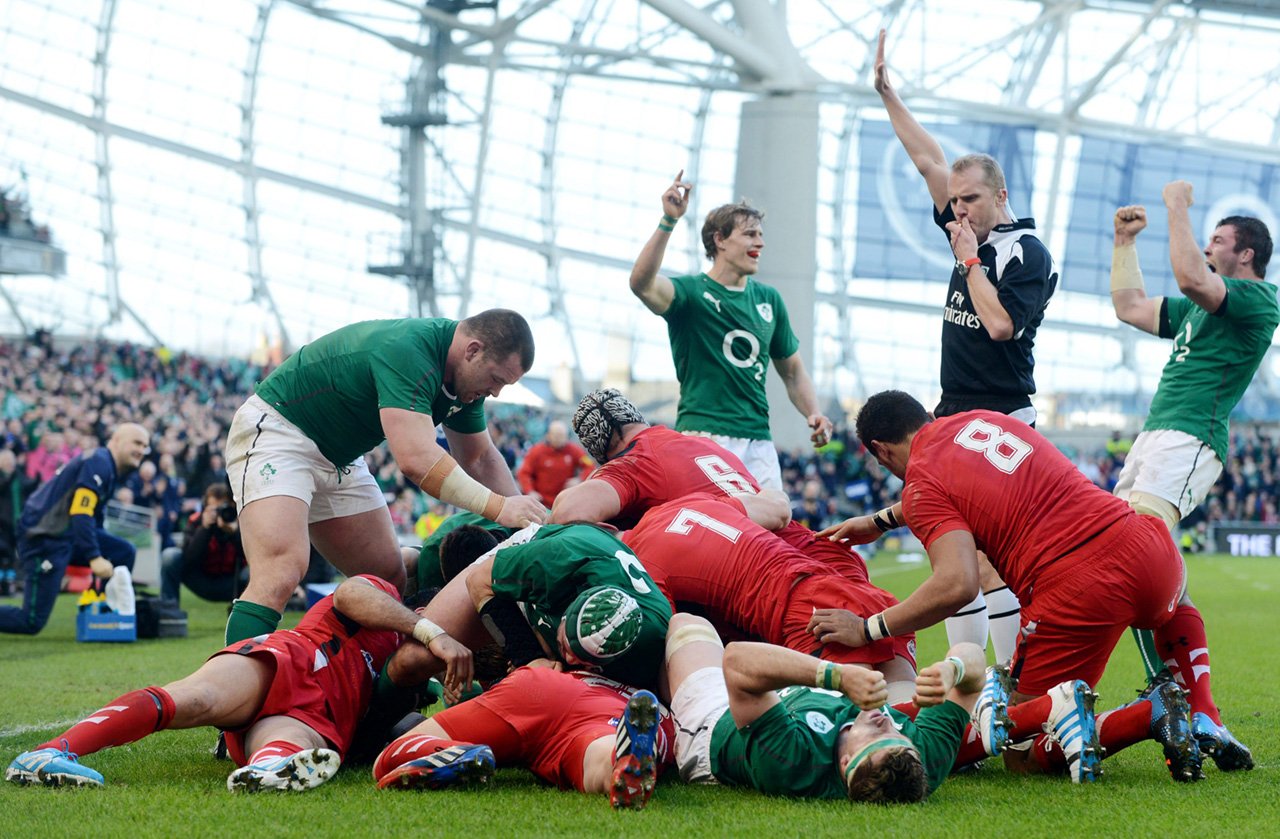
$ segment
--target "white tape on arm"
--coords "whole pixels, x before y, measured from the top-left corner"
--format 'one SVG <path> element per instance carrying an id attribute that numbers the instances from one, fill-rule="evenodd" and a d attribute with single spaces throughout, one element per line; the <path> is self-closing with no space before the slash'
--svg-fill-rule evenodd
<path id="1" fill-rule="evenodd" d="M 489 489 L 466 473 L 448 453 L 441 456 L 419 482 L 419 486 L 430 495 L 440 500 L 495 521 L 505 504 L 505 498 Z"/>
<path id="2" fill-rule="evenodd" d="M 431 641 L 440 636 L 446 634 L 445 630 L 433 622 L 425 618 L 421 618 L 414 627 L 412 636 L 426 647 Z"/>
<path id="3" fill-rule="evenodd" d="M 1143 277 L 1139 264 L 1135 244 L 1114 246 L 1113 251 L 1111 274 L 1111 293 L 1129 289 L 1145 290 Z"/>

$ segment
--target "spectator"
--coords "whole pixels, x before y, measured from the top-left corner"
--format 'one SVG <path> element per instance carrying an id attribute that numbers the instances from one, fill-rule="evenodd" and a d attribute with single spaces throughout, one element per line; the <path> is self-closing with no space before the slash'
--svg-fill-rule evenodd
<path id="1" fill-rule="evenodd" d="M 157 522 L 156 526 L 162 550 L 174 547 L 173 534 L 177 526 L 181 512 L 184 483 L 181 478 L 177 476 L 174 458 L 171 454 L 165 453 L 160 455 L 160 465 L 153 485 L 155 491 Z"/>
<path id="2" fill-rule="evenodd" d="M 244 555 L 236 513 L 229 488 L 225 484 L 215 483 L 206 488 L 202 501 L 202 509 L 189 517 L 186 538 L 182 548 L 170 547 L 162 552 L 161 595 L 163 600 L 176 604 L 180 602 L 180 589 L 183 584 L 201 599 L 218 602 L 231 602 L 238 592 L 237 570 L 244 567 Z"/>
<path id="3" fill-rule="evenodd" d="M 33 479 L 27 478 L 19 466 L 14 451 L 3 447 L 0 451 L 0 596 L 8 597 L 16 593 L 17 581 L 17 534 L 16 529 L 26 498 L 37 484 Z"/>
<path id="4" fill-rule="evenodd" d="M 827 526 L 835 520 L 827 501 L 823 499 L 824 489 L 822 482 L 815 479 L 811 479 L 805 482 L 801 497 L 801 502 L 792 507 L 792 521 L 814 531 L 824 530 Z"/>
<path id="5" fill-rule="evenodd" d="M 594 463 L 581 447 L 569 441 L 567 426 L 563 421 L 557 420 L 550 423 L 544 440 L 528 450 L 517 472 L 522 491 L 540 500 L 549 507 L 553 504 L 555 497 L 564 489 L 585 480 L 594 468 Z"/>

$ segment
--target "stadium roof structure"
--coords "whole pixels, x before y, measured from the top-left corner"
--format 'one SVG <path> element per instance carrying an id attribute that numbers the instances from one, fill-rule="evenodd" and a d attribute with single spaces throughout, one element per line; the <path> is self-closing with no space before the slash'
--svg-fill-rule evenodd
<path id="1" fill-rule="evenodd" d="M 925 190 L 884 146 L 884 113 L 870 84 L 878 30 L 889 30 L 889 59 L 898 88 L 918 116 L 960 146 L 994 143 L 1015 157 L 1024 202 L 1065 271 L 1037 345 L 1041 393 L 1131 394 L 1153 387 L 1168 348 L 1116 324 L 1105 291 L 1110 206 L 1118 196 L 1160 207 L 1158 180 L 1184 176 L 1223 198 L 1209 202 L 1273 212 L 1272 173 L 1280 157 L 1280 3 L 1185 0 L 990 0 L 981 4 L 926 0 L 496 0 L 227 0 L 199 5 L 175 0 L 8 0 L 0 27 L 0 186 L 22 194 L 68 256 L 64 276 L 0 276 L 0 333 L 46 328 L 236 355 L 277 342 L 291 348 L 352 320 L 436 313 L 454 316 L 501 304 L 528 315 L 540 345 L 534 373 L 576 386 L 604 378 L 673 379 L 664 326 L 629 296 L 625 276 L 660 212 L 659 195 L 681 168 L 696 182 L 690 218 L 738 196 L 746 109 L 797 97 L 817 103 L 811 369 L 823 394 L 855 397 L 891 385 L 925 392 L 936 387 L 938 320 L 947 255 L 940 237 L 901 273 L 892 268 L 919 233 L 904 230 Z M 704 265 L 698 233 L 687 221 L 674 236 L 666 270 L 695 273 Z M 779 146 L 756 151 L 754 160 L 800 161 L 809 151 Z M 1164 264 L 1144 259 L 1149 277 L 1166 273 Z M 1235 181 L 1209 184 L 1226 167 Z M 1260 386 L 1272 394 L 1271 364 Z"/>

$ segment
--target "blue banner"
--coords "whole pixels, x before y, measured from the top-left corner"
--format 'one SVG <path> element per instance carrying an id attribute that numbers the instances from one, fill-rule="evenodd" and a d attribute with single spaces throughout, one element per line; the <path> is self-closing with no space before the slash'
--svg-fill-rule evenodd
<path id="1" fill-rule="evenodd" d="M 1084 136 L 1080 149 L 1075 190 L 1072 196 L 1065 253 L 1056 255 L 1062 270 L 1062 289 L 1109 296 L 1111 256 L 1114 242 L 1113 216 L 1118 207 L 1137 203 L 1146 207 L 1148 226 L 1138 238 L 1138 252 L 1149 296 L 1171 296 L 1180 294 L 1170 269 L 1167 215 L 1162 198 L 1163 186 L 1173 180 L 1187 180 L 1194 186 L 1194 205 L 1189 209 L 1193 230 L 1202 249 L 1219 219 L 1232 215 L 1258 216 L 1276 236 L 1277 230 L 1277 167 L 1271 164 L 1239 159 L 1197 150 Z"/>
<path id="2" fill-rule="evenodd" d="M 860 137 L 856 249 L 853 272 L 856 277 L 892 279 L 919 279 L 947 282 L 954 260 L 945 232 L 933 223 L 933 206 L 928 189 L 887 122 L 863 122 Z M 1010 208 L 1016 218 L 1031 215 L 1035 132 L 1032 127 L 974 123 L 926 125 L 927 130 L 940 143 L 949 161 L 967 153 L 986 152 L 997 159 L 1005 171 Z"/>

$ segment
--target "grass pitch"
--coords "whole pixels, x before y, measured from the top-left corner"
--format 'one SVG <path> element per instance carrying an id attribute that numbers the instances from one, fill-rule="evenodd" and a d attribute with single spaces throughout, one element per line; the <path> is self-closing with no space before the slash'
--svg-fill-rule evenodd
<path id="1" fill-rule="evenodd" d="M 893 808 L 771 798 L 743 790 L 684 786 L 668 775 L 645 812 L 612 813 L 605 799 L 546 788 L 521 769 L 500 770 L 489 788 L 475 791 L 405 792 L 376 790 L 367 767 L 345 767 L 330 783 L 304 794 L 230 795 L 224 784 L 233 764 L 212 758 L 213 730 L 162 732 L 137 743 L 91 756 L 84 761 L 107 777 L 106 789 L 60 790 L 0 785 L 0 835 L 113 837 L 261 835 L 287 837 L 402 835 L 413 829 L 451 836 L 529 835 L 656 836 L 823 836 L 932 837 L 1020 835 L 1126 836 L 1277 835 L 1280 731 L 1273 660 L 1280 635 L 1280 560 L 1214 556 L 1189 560 L 1192 592 L 1209 625 L 1215 693 L 1230 728 L 1252 749 L 1258 767 L 1250 773 L 1221 774 L 1207 761 L 1206 780 L 1188 787 L 1171 782 L 1155 743 L 1142 743 L 1106 760 L 1101 782 L 1078 788 L 1062 778 L 1012 776 L 992 760 L 980 771 L 951 778 L 924 805 Z M 189 594 L 190 638 L 119 645 L 74 643 L 74 597 L 63 595 L 47 629 L 36 638 L 0 635 L 0 763 L 50 737 L 120 693 L 186 676 L 221 645 L 226 605 L 204 603 Z M 1099 711 L 1128 701 L 1144 680 L 1133 644 L 1122 640 L 1099 687 Z M 924 564 L 905 565 L 884 553 L 871 562 L 875 580 L 902 598 L 928 573 Z M 939 626 L 919 635 L 919 661 L 932 662 L 945 651 L 945 635 Z"/>

